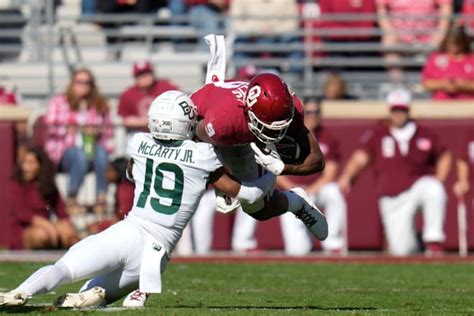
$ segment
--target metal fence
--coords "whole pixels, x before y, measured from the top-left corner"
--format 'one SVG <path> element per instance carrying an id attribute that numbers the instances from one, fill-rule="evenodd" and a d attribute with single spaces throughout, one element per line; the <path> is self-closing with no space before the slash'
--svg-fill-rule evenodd
<path id="1" fill-rule="evenodd" d="M 185 84 L 184 90 L 193 90 L 204 78 L 202 72 L 207 60 L 207 52 L 198 49 L 198 41 L 204 34 L 189 23 L 189 16 L 168 16 L 161 14 L 100 14 L 85 16 L 80 14 L 69 14 L 56 12 L 52 0 L 17 1 L 19 10 L 10 10 L 0 14 L 2 43 L 0 49 L 4 61 L 0 65 L 0 82 L 18 81 L 26 97 L 47 97 L 61 90 L 70 70 L 76 65 L 87 65 L 100 75 L 107 73 L 103 78 L 106 95 L 115 99 L 119 93 L 118 86 L 130 83 L 129 73 L 130 65 L 134 59 L 148 58 L 159 63 L 166 75 Z M 375 97 L 381 83 L 390 81 L 385 72 L 386 67 L 401 67 L 406 69 L 405 84 L 414 85 L 419 81 L 419 71 L 425 61 L 426 55 L 434 48 L 427 45 L 413 45 L 401 44 L 388 47 L 381 44 L 382 30 L 376 27 L 357 30 L 353 28 L 331 29 L 314 27 L 314 22 L 335 21 L 377 21 L 377 15 L 360 15 L 333 14 L 315 17 L 297 17 L 301 28 L 286 36 L 293 36 L 296 40 L 290 43 L 242 43 L 235 41 L 237 35 L 229 28 L 220 28 L 217 32 L 228 36 L 229 59 L 231 68 L 250 64 L 263 68 L 277 69 L 288 79 L 295 90 L 304 96 L 320 93 L 324 71 L 339 70 L 348 82 L 348 87 L 352 94 L 364 97 Z M 368 39 L 360 41 L 327 41 L 331 36 L 358 35 L 365 35 Z M 390 61 L 383 57 L 386 52 L 402 53 L 400 58 Z M 263 52 L 271 57 L 263 58 L 257 54 Z M 297 58 L 287 58 L 292 53 L 299 54 Z M 102 70 L 106 65 L 117 70 Z M 194 69 L 186 76 L 186 67 Z M 295 17 L 282 17 L 282 19 L 295 19 Z M 16 65 L 4 68 L 8 63 Z M 225 15 L 220 19 L 229 19 Z"/>

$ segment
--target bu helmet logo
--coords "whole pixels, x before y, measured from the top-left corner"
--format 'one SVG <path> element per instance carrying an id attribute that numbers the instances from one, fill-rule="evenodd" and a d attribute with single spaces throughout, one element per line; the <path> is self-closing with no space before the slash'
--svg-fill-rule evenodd
<path id="1" fill-rule="evenodd" d="M 184 115 L 187 115 L 190 120 L 194 119 L 195 115 L 195 111 L 193 109 L 186 101 L 183 101 L 179 103 L 179 105 L 182 109 L 184 113 Z"/>

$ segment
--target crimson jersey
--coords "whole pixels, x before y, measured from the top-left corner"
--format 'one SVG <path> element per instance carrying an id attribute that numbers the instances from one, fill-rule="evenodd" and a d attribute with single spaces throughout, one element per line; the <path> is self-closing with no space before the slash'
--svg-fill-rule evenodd
<path id="1" fill-rule="evenodd" d="M 199 117 L 203 119 L 205 124 L 205 129 L 209 137 L 219 146 L 226 146 L 247 144 L 257 139 L 255 137 L 249 129 L 248 122 L 244 111 L 245 105 L 244 100 L 248 86 L 248 82 L 236 81 L 231 81 L 222 83 L 213 83 L 207 84 L 192 94 L 191 97 L 196 106 Z M 302 105 L 298 98 L 294 97 L 294 102 L 296 110 L 293 120 L 287 132 L 288 135 L 297 135 L 297 131 L 302 129 L 303 124 Z"/>
<path id="2" fill-rule="evenodd" d="M 422 176 L 434 174 L 434 170 L 437 160 L 441 154 L 447 150 L 446 146 L 440 143 L 439 138 L 428 129 L 417 124 L 415 134 L 409 139 L 407 152 L 403 155 L 400 145 L 391 133 L 387 124 L 377 123 L 375 127 L 363 134 L 361 138 L 361 149 L 365 151 L 370 157 L 374 166 L 377 179 L 377 191 L 382 196 L 394 196 L 409 189 L 412 184 Z"/>

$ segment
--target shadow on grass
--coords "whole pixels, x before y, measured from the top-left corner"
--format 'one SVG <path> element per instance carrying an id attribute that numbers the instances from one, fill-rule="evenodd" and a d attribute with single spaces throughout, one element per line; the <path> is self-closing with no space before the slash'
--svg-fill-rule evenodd
<path id="1" fill-rule="evenodd" d="M 28 313 L 41 314 L 47 314 L 58 311 L 65 311 L 68 309 L 59 309 L 55 307 L 46 305 L 25 305 L 27 306 L 9 307 L 0 307 L 0 313 L 3 314 L 24 314 Z"/>

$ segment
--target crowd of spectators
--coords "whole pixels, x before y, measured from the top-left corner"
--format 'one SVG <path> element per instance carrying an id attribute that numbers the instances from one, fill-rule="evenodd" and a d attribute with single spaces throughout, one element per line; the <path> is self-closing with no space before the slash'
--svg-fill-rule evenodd
<path id="1" fill-rule="evenodd" d="M 304 101 L 305 123 L 317 136 L 326 158 L 326 170 L 316 177 L 281 177 L 278 181 L 279 188 L 288 189 L 298 184 L 305 186 L 315 203 L 326 211 L 331 235 L 321 246 L 326 252 L 343 253 L 347 250 L 347 207 L 344 195 L 349 191 L 352 183 L 365 167 L 372 164 L 378 175 L 377 190 L 380 213 L 390 253 L 401 256 L 419 249 L 413 224 L 418 207 L 422 209 L 424 217 L 423 243 L 430 253 L 442 252 L 443 230 L 447 199 L 445 181 L 451 168 L 453 153 L 437 139 L 436 133 L 420 125 L 410 117 L 411 96 L 409 91 L 397 88 L 388 95 L 389 116 L 385 122 L 369 129 L 363 136 L 360 146 L 343 166 L 338 141 L 322 123 L 321 100 L 355 100 L 347 90 L 343 76 L 336 71 L 328 71 L 322 94 Z M 108 99 L 101 94 L 92 70 L 78 67 L 73 73 L 65 91 L 49 100 L 44 122 L 48 126 L 44 149 L 26 146 L 20 155 L 11 183 L 12 196 L 8 203 L 12 217 L 15 240 L 10 247 L 33 249 L 67 247 L 79 239 L 70 218 L 92 212 L 100 217 L 108 212 L 107 195 L 109 184 L 115 184 L 113 216 L 88 228 L 95 232 L 124 217 L 130 208 L 133 185 L 124 178 L 126 162 L 123 156 L 111 161 L 110 155 L 114 151 L 112 115 Z M 334 1 L 318 0 L 320 14 L 310 26 L 328 31 L 326 36 L 313 36 L 310 41 L 326 44 L 339 44 L 349 42 L 380 42 L 389 68 L 389 73 L 397 83 L 403 82 L 402 69 L 398 64 L 403 51 L 400 47 L 414 45 L 433 48 L 422 71 L 422 84 L 435 100 L 474 99 L 474 57 L 470 49 L 474 25 L 468 16 L 474 13 L 474 1 L 464 1 L 460 8 L 467 16 L 453 21 L 454 6 L 451 0 L 427 0 L 412 2 L 401 0 L 354 0 Z M 248 80 L 263 69 L 244 64 L 248 58 L 282 58 L 289 62 L 268 70 L 302 72 L 298 63 L 303 57 L 303 50 L 285 49 L 304 40 L 297 18 L 313 1 L 279 0 L 234 0 L 118 1 L 82 1 L 83 14 L 110 13 L 148 13 L 164 9 L 170 10 L 172 16 L 189 15 L 189 23 L 203 34 L 226 29 L 234 36 L 234 63 L 245 66 L 236 69 L 237 80 Z M 138 131 L 146 130 L 146 114 L 153 99 L 165 91 L 178 89 L 177 85 L 158 76 L 153 63 L 145 60 L 135 62 L 131 73 L 135 84 L 125 88 L 119 99 L 117 112 L 129 136 Z M 286 254 L 305 254 L 313 249 L 313 242 L 300 222 L 289 216 L 282 216 L 281 224 Z M 454 153 L 458 179 L 453 189 L 457 196 L 462 197 L 468 192 L 473 179 L 474 145 L 471 133 L 466 133 L 464 152 Z M 255 223 L 245 217 L 236 220 L 234 249 L 247 251 L 257 247 L 254 237 Z M 95 175 L 96 182 L 95 203 L 89 209 L 77 201 L 77 197 L 86 175 L 92 171 Z M 64 202 L 54 182 L 55 171 L 68 174 L 67 193 Z M 194 245 L 201 254 L 209 251 L 212 239 L 207 235 Z M 17 103 L 17 95 L 0 88 L 0 103 Z M 204 224 L 192 225 L 195 231 L 211 230 L 213 212 L 208 214 Z M 360 17 L 354 20 L 333 18 L 335 14 L 352 14 Z M 359 51 L 340 54 L 328 52 L 329 56 L 358 57 Z M 213 211 L 213 195 L 211 190 L 203 199 Z M 276 44 L 281 50 L 272 51 L 264 48 Z M 198 42 L 199 49 L 205 49 L 205 42 Z M 171 22 L 178 26 L 185 22 L 177 21 Z M 30 198 L 15 200 L 14 196 Z M 373 32 L 377 25 L 381 33 Z"/>

